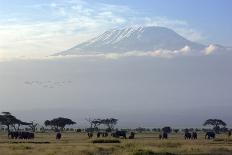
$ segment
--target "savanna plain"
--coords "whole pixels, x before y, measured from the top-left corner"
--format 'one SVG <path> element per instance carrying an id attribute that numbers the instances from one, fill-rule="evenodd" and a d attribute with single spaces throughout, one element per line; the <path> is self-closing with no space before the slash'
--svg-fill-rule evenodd
<path id="1" fill-rule="evenodd" d="M 55 133 L 35 133 L 35 140 L 14 140 L 8 139 L 7 134 L 2 132 L 0 135 L 0 155 L 167 155 L 177 155 L 181 154 L 196 155 L 232 155 L 232 139 L 228 138 L 226 134 L 217 135 L 216 139 L 212 140 L 205 139 L 204 133 L 198 133 L 198 140 L 185 140 L 182 133 L 170 134 L 168 140 L 160 140 L 158 137 L 159 133 L 153 132 L 137 133 L 134 139 L 115 139 L 110 136 L 106 138 L 96 138 L 95 134 L 93 138 L 89 139 L 86 133 L 78 133 L 72 132 L 62 133 L 62 140 L 56 140 Z M 103 141 L 113 142 L 111 143 L 97 143 Z"/>

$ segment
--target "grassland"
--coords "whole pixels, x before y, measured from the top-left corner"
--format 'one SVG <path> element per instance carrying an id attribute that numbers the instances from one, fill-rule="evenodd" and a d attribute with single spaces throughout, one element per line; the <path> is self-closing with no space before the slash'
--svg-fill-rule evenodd
<path id="1" fill-rule="evenodd" d="M 112 155 L 151 155 L 174 154 L 205 155 L 209 154 L 218 155 L 232 155 L 232 140 L 228 139 L 226 135 L 221 134 L 214 140 L 205 140 L 203 134 L 200 134 L 198 140 L 184 140 L 183 135 L 179 134 L 171 134 L 168 140 L 158 140 L 158 133 L 150 133 L 136 134 L 136 139 L 131 140 L 127 139 L 120 139 L 120 143 L 93 143 L 93 139 L 94 140 L 98 138 L 89 139 L 86 134 L 82 133 L 63 133 L 63 137 L 59 141 L 55 139 L 55 133 L 36 133 L 36 138 L 33 140 L 8 140 L 6 133 L 0 133 L 0 155 Z M 113 139 L 110 137 L 108 138 L 103 138 L 108 140 Z"/>

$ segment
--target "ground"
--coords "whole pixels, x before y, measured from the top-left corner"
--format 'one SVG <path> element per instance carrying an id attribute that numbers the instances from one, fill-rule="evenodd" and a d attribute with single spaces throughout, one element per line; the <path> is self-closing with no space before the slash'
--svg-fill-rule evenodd
<path id="1" fill-rule="evenodd" d="M 146 133 L 136 134 L 136 139 L 132 140 L 128 139 L 119 139 L 121 143 L 114 143 L 110 144 L 102 143 L 94 143 L 93 145 L 93 140 L 97 139 L 95 134 L 93 139 L 89 139 L 85 133 L 63 133 L 62 136 L 63 136 L 61 140 L 55 140 L 55 133 L 36 133 L 36 138 L 33 140 L 9 140 L 6 133 L 0 133 L 0 155 L 112 155 L 148 155 L 159 154 L 157 155 L 166 154 L 184 154 L 205 155 L 209 154 L 222 155 L 232 155 L 232 138 L 231 140 L 224 134 L 219 135 L 215 140 L 205 140 L 203 133 L 199 135 L 198 140 L 184 140 L 183 135 L 181 134 L 171 134 L 168 140 L 158 140 L 158 133 Z M 111 137 L 104 139 L 112 139 Z"/>

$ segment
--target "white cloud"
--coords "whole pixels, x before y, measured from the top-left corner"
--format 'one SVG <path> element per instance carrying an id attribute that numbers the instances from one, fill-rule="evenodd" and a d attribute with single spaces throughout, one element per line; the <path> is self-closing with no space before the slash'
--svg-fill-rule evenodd
<path id="1" fill-rule="evenodd" d="M 205 48 L 204 53 L 205 55 L 209 55 L 213 53 L 214 53 L 217 48 L 215 45 L 211 44 L 209 46 Z"/>
<path id="2" fill-rule="evenodd" d="M 195 30 L 191 29 L 187 22 L 182 20 L 171 20 L 165 17 L 143 17 L 137 12 L 126 6 L 116 5 L 112 5 L 94 2 L 94 4 L 90 5 L 86 2 L 81 0 L 75 1 L 69 1 L 65 2 L 55 1 L 53 3 L 33 5 L 36 9 L 45 9 L 50 10 L 51 14 L 57 20 L 49 20 L 49 22 L 45 20 L 37 21 L 30 20 L 26 21 L 18 20 L 14 20 L 14 23 L 10 22 L 0 23 L 0 54 L 2 57 L 21 56 L 44 56 L 59 52 L 70 48 L 79 43 L 95 36 L 109 29 L 120 27 L 139 25 L 149 25 L 162 26 L 171 28 L 193 40 L 202 39 L 202 35 Z"/>
<path id="3" fill-rule="evenodd" d="M 180 48 L 180 52 L 183 52 L 181 53 L 186 54 L 191 51 L 191 48 L 190 47 L 186 45 L 186 46 L 181 49 Z"/>
<path id="4" fill-rule="evenodd" d="M 67 55 L 49 56 L 25 56 L 5 58 L 0 59 L 0 63 L 2 61 L 21 60 L 50 60 L 69 59 L 78 59 L 82 58 L 93 59 L 106 59 L 115 60 L 123 58 L 132 57 L 148 57 L 167 58 L 173 58 L 179 56 L 187 56 L 188 54 L 187 50 L 188 51 L 190 51 L 190 48 L 186 46 L 181 49 L 177 50 L 158 49 L 158 50 L 143 52 L 145 51 L 133 51 L 122 53 L 112 53 L 114 52 L 108 53 L 99 53 L 95 54 L 95 53 L 72 55 Z"/>

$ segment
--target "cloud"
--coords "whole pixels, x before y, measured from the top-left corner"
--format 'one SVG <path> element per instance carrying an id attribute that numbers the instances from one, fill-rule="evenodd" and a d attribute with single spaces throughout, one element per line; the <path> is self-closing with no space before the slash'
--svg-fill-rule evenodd
<path id="1" fill-rule="evenodd" d="M 215 45 L 211 44 L 209 46 L 205 48 L 203 52 L 204 52 L 205 55 L 209 55 L 213 53 L 214 53 L 217 48 Z"/>
<path id="2" fill-rule="evenodd" d="M 183 52 L 181 53 L 186 54 L 191 51 L 191 48 L 190 47 L 186 45 L 186 46 L 181 49 L 180 48 L 180 52 Z"/>
<path id="3" fill-rule="evenodd" d="M 67 85 L 69 85 L 73 82 L 71 80 L 55 81 L 51 80 L 43 81 L 34 80 L 36 81 L 25 81 L 24 84 L 28 86 L 37 86 L 43 88 L 50 88 L 50 89 L 52 88 L 63 87 Z"/>
<path id="4" fill-rule="evenodd" d="M 165 17 L 148 17 L 144 16 L 127 6 L 106 4 L 97 2 L 93 2 L 90 6 L 89 2 L 80 0 L 76 1 L 68 0 L 70 1 L 54 1 L 53 3 L 35 4 L 28 6 L 39 11 L 45 11 L 48 15 L 48 19 L 43 16 L 38 20 L 34 20 L 33 17 L 12 17 L 13 21 L 7 21 L 3 22 L 4 20 L 0 22 L 0 54 L 2 57 L 23 56 L 27 56 L 31 57 L 38 56 L 46 56 L 68 49 L 79 43 L 91 38 L 109 29 L 128 26 L 140 25 L 151 26 L 151 25 L 168 27 L 173 29 L 192 40 L 203 39 L 202 35 L 197 31 L 191 28 L 186 21 L 180 20 L 172 20 Z"/>
<path id="5" fill-rule="evenodd" d="M 63 58 L 100 58 L 118 60 L 116 59 L 131 57 L 149 57 L 166 58 L 173 58 L 177 56 L 187 56 L 188 52 L 190 52 L 190 48 L 187 46 L 186 46 L 181 49 L 177 50 L 174 50 L 160 49 L 152 51 L 133 51 L 122 53 L 106 53 L 88 54 L 71 55 L 61 56 L 63 55 L 55 56 L 54 56 L 49 57 L 55 59 L 60 58 L 58 59 Z"/>
<path id="6" fill-rule="evenodd" d="M 41 57 L 35 56 L 27 56 L 4 58 L 0 59 L 0 63 L 2 61 L 22 60 L 55 60 L 74 59 L 103 59 L 114 60 L 131 57 L 146 57 L 163 58 L 168 59 L 177 57 L 182 56 L 190 56 L 191 54 L 191 49 L 188 45 L 180 49 L 172 50 L 164 49 L 160 49 L 152 51 L 132 51 L 121 53 L 110 52 L 108 53 L 89 53 L 83 54 L 67 55 L 47 56 L 39 56 Z"/>

